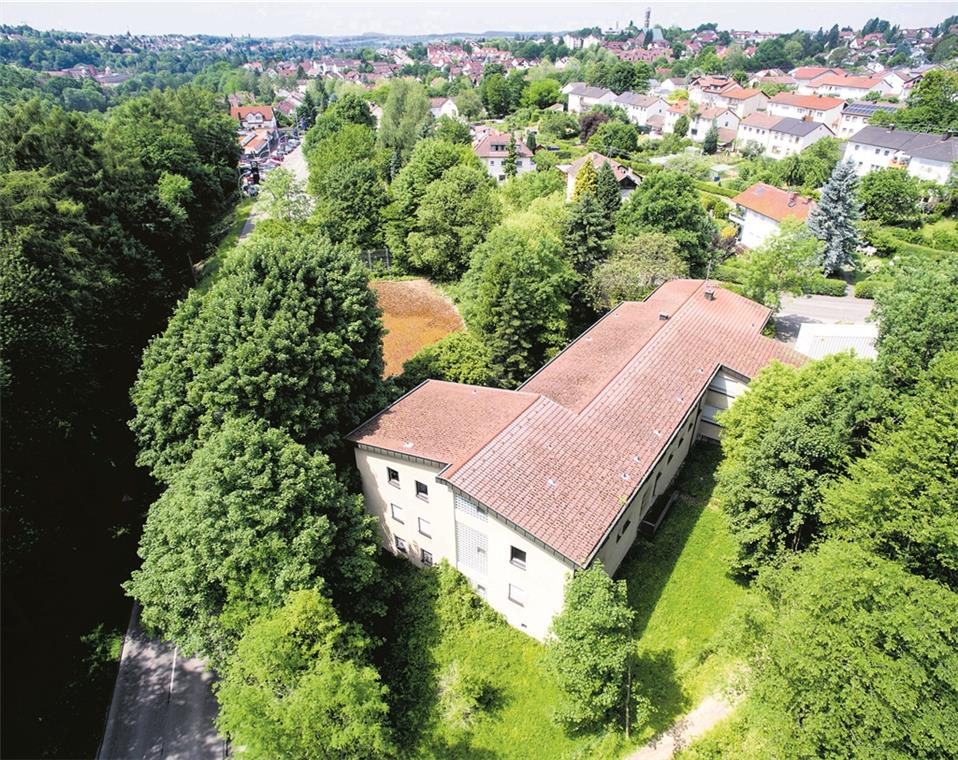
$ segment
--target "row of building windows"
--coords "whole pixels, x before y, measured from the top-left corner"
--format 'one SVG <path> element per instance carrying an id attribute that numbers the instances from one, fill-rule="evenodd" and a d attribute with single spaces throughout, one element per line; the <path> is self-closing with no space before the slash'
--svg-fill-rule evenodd
<path id="1" fill-rule="evenodd" d="M 417 480 L 415 483 L 415 491 L 417 498 L 428 502 L 429 498 L 429 493 L 427 485 Z M 398 488 L 400 487 L 400 478 L 399 473 L 395 468 L 387 467 L 387 483 Z"/>
<path id="2" fill-rule="evenodd" d="M 394 538 L 396 548 L 398 552 L 408 555 L 409 548 L 407 542 L 402 538 L 396 535 Z M 421 563 L 425 566 L 433 566 L 433 556 L 431 552 L 425 549 L 420 549 L 420 557 Z"/>
<path id="3" fill-rule="evenodd" d="M 431 529 L 431 522 L 423 517 L 418 517 L 418 532 L 422 535 L 428 538 L 432 538 Z M 404 514 L 404 510 L 400 505 L 394 504 L 390 504 L 392 518 L 397 522 L 401 524 L 405 524 Z"/>

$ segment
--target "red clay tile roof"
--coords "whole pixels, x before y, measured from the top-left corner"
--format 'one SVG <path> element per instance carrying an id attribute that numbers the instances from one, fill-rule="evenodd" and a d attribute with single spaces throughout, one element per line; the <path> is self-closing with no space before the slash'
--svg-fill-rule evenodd
<path id="1" fill-rule="evenodd" d="M 449 464 L 459 463 L 473 454 L 539 398 L 534 394 L 432 380 L 428 380 L 352 432 L 348 440 Z"/>
<path id="2" fill-rule="evenodd" d="M 791 72 L 791 76 L 797 80 L 799 79 L 806 81 L 814 79 L 823 75 L 833 73 L 844 74 L 844 70 L 836 67 L 800 67 L 795 69 Z"/>
<path id="3" fill-rule="evenodd" d="M 845 102 L 842 98 L 833 98 L 814 95 L 800 95 L 796 93 L 786 92 L 781 92 L 774 96 L 769 102 L 771 104 L 781 104 L 788 105 L 815 110 L 829 110 L 837 107 L 844 106 Z"/>
<path id="4" fill-rule="evenodd" d="M 703 298 L 703 281 L 680 280 L 667 283 L 648 299 L 643 310 L 632 304 L 622 305 L 573 343 L 579 356 L 570 362 L 564 353 L 523 386 L 522 391 L 549 390 L 574 406 L 570 408 L 544 394 L 480 451 L 459 467 L 448 469 L 443 478 L 579 565 L 588 563 L 631 495 L 651 470 L 673 434 L 721 365 L 750 378 L 773 358 L 797 364 L 804 360 L 793 350 L 759 334 L 770 313 L 767 308 L 718 287 L 713 301 Z M 560 395 L 564 368 L 591 361 L 601 364 L 600 370 L 575 376 L 574 388 Z M 617 339 L 628 343 L 606 360 L 599 351 L 591 355 L 582 347 L 591 336 L 592 343 L 608 347 Z M 671 314 L 668 320 L 659 320 L 660 310 Z"/>
<path id="5" fill-rule="evenodd" d="M 733 100 L 739 100 L 743 101 L 755 97 L 765 95 L 760 89 L 747 89 L 740 86 L 737 86 L 720 93 L 721 97 L 727 98 Z"/>
<path id="6" fill-rule="evenodd" d="M 856 88 L 869 90 L 878 86 L 883 82 L 884 77 L 881 75 L 871 77 L 859 76 L 846 76 L 829 74 L 815 81 L 815 87 L 827 85 Z"/>
<path id="7" fill-rule="evenodd" d="M 511 135 L 495 132 L 491 132 L 475 145 L 473 149 L 476 155 L 481 158 L 495 158 L 507 156 L 511 139 Z M 524 158 L 532 157 L 533 154 L 524 141 L 516 139 L 517 155 Z M 504 149 L 498 150 L 494 148 L 498 145 L 502 145 Z"/>
<path id="8" fill-rule="evenodd" d="M 787 218 L 794 218 L 800 220 L 805 220 L 815 205 L 812 199 L 763 183 L 757 183 L 733 198 L 733 202 L 739 205 L 780 222 Z"/>
<path id="9" fill-rule="evenodd" d="M 643 303 L 624 303 L 607 315 L 528 381 L 518 392 L 503 391 L 429 381 L 350 434 L 349 440 L 450 464 L 440 476 L 577 564 L 586 566 L 625 504 L 650 471 L 672 435 L 721 366 L 750 378 L 772 359 L 798 364 L 805 359 L 788 347 L 760 335 L 770 310 L 716 286 L 714 301 L 704 298 L 702 280 L 676 280 L 663 285 Z"/>
<path id="10" fill-rule="evenodd" d="M 621 183 L 624 178 L 629 178 L 636 184 L 641 183 L 641 178 L 633 172 L 633 170 L 620 164 L 615 160 L 593 151 L 591 151 L 575 161 L 562 171 L 574 178 L 587 160 L 591 160 L 593 166 L 597 171 L 601 169 L 604 163 L 608 163 L 612 169 L 617 181 Z"/>
<path id="11" fill-rule="evenodd" d="M 765 113 L 758 112 L 754 112 L 746 117 L 741 121 L 741 126 L 750 126 L 763 129 L 769 129 L 779 123 L 783 117 L 770 115 Z"/>
<path id="12" fill-rule="evenodd" d="M 252 106 L 237 106 L 231 107 L 230 114 L 231 118 L 236 118 L 241 120 L 252 114 L 257 113 L 262 114 L 264 120 L 270 121 L 274 118 L 272 107 L 267 105 L 254 105 Z"/>

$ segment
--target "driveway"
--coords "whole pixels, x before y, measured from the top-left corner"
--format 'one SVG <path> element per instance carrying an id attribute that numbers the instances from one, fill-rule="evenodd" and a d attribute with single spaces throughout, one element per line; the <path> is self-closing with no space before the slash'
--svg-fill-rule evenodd
<path id="1" fill-rule="evenodd" d="M 211 689 L 214 677 L 201 660 L 181 657 L 173 645 L 148 638 L 139 624 L 139 608 L 135 606 L 124 643 L 120 664 L 104 735 L 97 756 L 98 760 L 146 759 L 151 760 L 222 760 L 228 755 L 228 744 L 218 735 L 214 723 L 219 708 Z"/>
<path id="2" fill-rule="evenodd" d="M 792 345 L 796 342 L 801 323 L 864 324 L 871 313 L 874 304 L 872 300 L 856 298 L 849 294 L 842 297 L 812 295 L 795 297 L 786 295 L 782 297 L 782 305 L 775 318 L 776 339 Z"/>

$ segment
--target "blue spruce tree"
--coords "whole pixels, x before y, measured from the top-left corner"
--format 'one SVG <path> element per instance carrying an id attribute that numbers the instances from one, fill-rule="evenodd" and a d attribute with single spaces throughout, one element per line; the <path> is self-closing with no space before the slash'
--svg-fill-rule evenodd
<path id="1" fill-rule="evenodd" d="M 853 164 L 849 162 L 840 162 L 835 167 L 830 178 L 823 188 L 820 202 L 810 215 L 808 221 L 809 230 L 824 244 L 820 262 L 825 274 L 830 274 L 853 261 L 860 239 L 856 223 L 860 217 L 860 205 L 857 199 L 858 180 Z"/>

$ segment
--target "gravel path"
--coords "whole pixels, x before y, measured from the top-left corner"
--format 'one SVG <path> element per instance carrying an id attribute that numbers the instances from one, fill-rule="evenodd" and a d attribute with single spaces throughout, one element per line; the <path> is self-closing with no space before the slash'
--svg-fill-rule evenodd
<path id="1" fill-rule="evenodd" d="M 685 748 L 695 739 L 701 736 L 730 715 L 734 709 L 732 705 L 723 699 L 714 697 L 709 697 L 704 700 L 692 711 L 678 720 L 662 734 L 627 757 L 626 760 L 669 760 L 677 752 Z"/>

